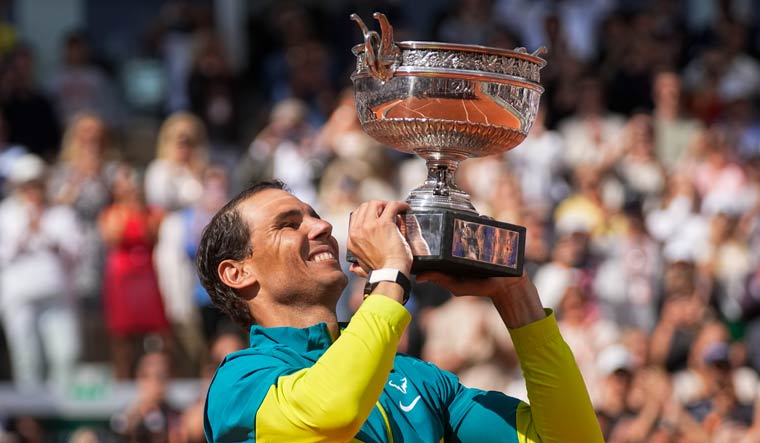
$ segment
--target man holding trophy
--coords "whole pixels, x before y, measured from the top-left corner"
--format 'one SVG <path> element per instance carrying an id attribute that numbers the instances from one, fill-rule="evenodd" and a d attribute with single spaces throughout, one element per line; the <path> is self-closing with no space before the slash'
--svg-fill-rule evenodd
<path id="1" fill-rule="evenodd" d="M 355 261 L 350 270 L 368 278 L 365 300 L 347 325 L 338 325 L 334 308 L 348 279 L 340 268 L 338 247 L 330 225 L 276 181 L 262 182 L 247 189 L 218 212 L 204 232 L 197 256 L 199 274 L 214 303 L 250 332 L 251 348 L 229 355 L 220 366 L 209 389 L 204 422 L 207 441 L 296 442 L 603 442 L 602 436 L 584 384 L 572 354 L 559 333 L 552 311 L 543 309 L 535 288 L 522 271 L 524 228 L 478 216 L 465 194 L 451 180 L 458 161 L 511 148 L 523 139 L 534 117 L 541 89 L 535 82 L 542 60 L 535 55 L 483 47 L 417 42 L 393 43 L 391 27 L 381 14 L 374 14 L 381 24 L 382 36 L 364 27 L 365 44 L 354 49 L 358 63 L 354 77 L 358 113 L 366 131 L 392 147 L 422 154 L 428 161 L 429 179 L 404 202 L 366 202 L 352 213 L 347 246 Z M 455 375 L 395 351 L 411 316 L 403 306 L 410 294 L 410 274 L 450 289 L 453 295 L 477 295 L 491 298 L 513 340 L 525 377 L 530 405 L 498 392 L 487 392 L 462 386 Z"/>

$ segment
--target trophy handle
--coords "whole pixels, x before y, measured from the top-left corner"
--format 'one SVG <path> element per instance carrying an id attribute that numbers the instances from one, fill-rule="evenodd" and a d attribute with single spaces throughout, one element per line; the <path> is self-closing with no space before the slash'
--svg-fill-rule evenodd
<path id="1" fill-rule="evenodd" d="M 357 23 L 363 33 L 367 65 L 372 76 L 381 82 L 385 82 L 394 76 L 396 67 L 400 62 L 400 50 L 395 44 L 393 40 L 393 29 L 385 15 L 377 12 L 372 15 L 379 22 L 381 29 L 380 35 L 375 31 L 370 31 L 361 19 L 356 13 L 351 14 L 350 18 Z"/>

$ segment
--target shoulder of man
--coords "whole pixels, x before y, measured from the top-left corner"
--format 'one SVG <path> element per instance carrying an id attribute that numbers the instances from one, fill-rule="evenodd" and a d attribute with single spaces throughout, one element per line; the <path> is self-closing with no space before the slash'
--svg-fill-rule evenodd
<path id="1" fill-rule="evenodd" d="M 219 366 L 209 386 L 204 413 L 204 427 L 208 441 L 248 441 L 255 432 L 254 427 L 256 414 L 269 390 L 281 376 L 290 374 L 302 368 L 269 349 L 248 348 L 228 355 Z"/>

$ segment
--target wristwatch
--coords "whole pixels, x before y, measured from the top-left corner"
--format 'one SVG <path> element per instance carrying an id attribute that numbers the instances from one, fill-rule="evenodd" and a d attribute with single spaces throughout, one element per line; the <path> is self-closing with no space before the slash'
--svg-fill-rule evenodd
<path id="1" fill-rule="evenodd" d="M 400 270 L 391 268 L 383 268 L 370 271 L 364 290 L 365 299 L 373 291 L 380 282 L 386 281 L 398 284 L 403 288 L 403 299 L 402 304 L 405 304 L 409 300 L 411 288 L 411 283 L 408 277 L 401 272 Z"/>

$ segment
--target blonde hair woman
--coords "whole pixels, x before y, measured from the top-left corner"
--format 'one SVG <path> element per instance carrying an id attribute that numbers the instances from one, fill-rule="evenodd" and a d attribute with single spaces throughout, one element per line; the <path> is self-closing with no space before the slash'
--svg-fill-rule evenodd
<path id="1" fill-rule="evenodd" d="M 77 115 L 69 122 L 64 133 L 61 151 L 51 183 L 52 196 L 54 201 L 59 204 L 71 205 L 86 222 L 93 222 L 102 208 L 109 203 L 108 180 L 109 160 L 116 157 L 111 147 L 107 128 L 102 118 L 94 113 L 82 113 Z"/>
<path id="2" fill-rule="evenodd" d="M 157 158 L 152 161 L 147 168 L 145 180 L 145 192 L 147 203 L 153 206 L 157 206 L 169 211 L 177 210 L 188 206 L 196 201 L 200 197 L 202 190 L 200 174 L 207 162 L 207 141 L 206 130 L 201 120 L 193 114 L 186 112 L 178 112 L 169 116 L 162 125 L 159 131 L 157 146 Z"/>
<path id="3" fill-rule="evenodd" d="M 75 115 L 69 122 L 64 133 L 62 146 L 58 161 L 54 168 L 48 189 L 49 195 L 53 203 L 68 206 L 74 209 L 81 224 L 86 241 L 81 252 L 81 258 L 74 272 L 74 289 L 79 296 L 94 297 L 99 293 L 102 278 L 104 255 L 103 247 L 96 225 L 99 214 L 111 202 L 110 182 L 116 167 L 114 160 L 116 156 L 111 144 L 106 124 L 98 114 L 86 112 Z"/>

